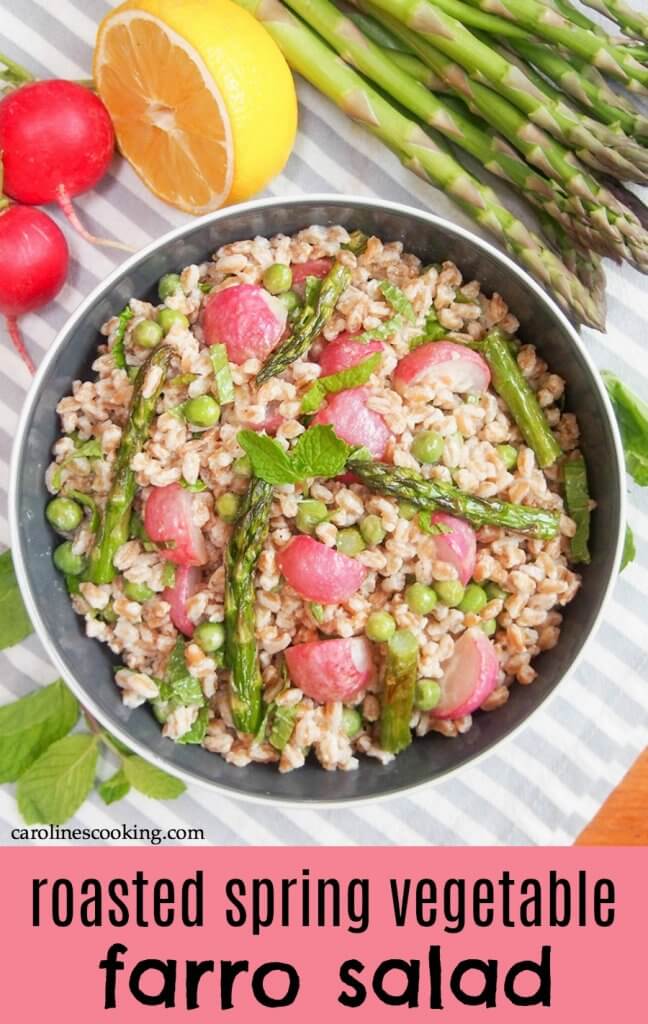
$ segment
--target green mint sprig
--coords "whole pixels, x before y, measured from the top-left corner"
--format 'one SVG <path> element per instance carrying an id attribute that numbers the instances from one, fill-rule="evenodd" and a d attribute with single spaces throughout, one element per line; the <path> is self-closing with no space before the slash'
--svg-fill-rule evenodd
<path id="1" fill-rule="evenodd" d="M 236 439 L 249 457 L 254 475 L 271 484 L 280 485 L 295 483 L 315 477 L 333 477 L 342 473 L 350 454 L 355 450 L 335 435 L 332 426 L 318 424 L 300 435 L 291 451 L 287 452 L 274 438 L 248 430 L 239 431 Z"/>
<path id="2" fill-rule="evenodd" d="M 8 549 L 0 555 L 0 651 L 19 643 L 32 633 L 33 629 L 25 608 L 16 579 L 11 553 Z"/>

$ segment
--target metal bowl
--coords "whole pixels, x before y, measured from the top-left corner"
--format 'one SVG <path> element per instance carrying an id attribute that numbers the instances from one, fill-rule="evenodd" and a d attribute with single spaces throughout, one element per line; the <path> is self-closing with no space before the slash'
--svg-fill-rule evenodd
<path id="1" fill-rule="evenodd" d="M 13 552 L 18 578 L 32 621 L 49 657 L 83 704 L 111 731 L 141 755 L 185 779 L 252 799 L 325 804 L 386 796 L 448 775 L 490 750 L 527 720 L 547 699 L 574 664 L 597 625 L 619 566 L 624 522 L 623 456 L 611 407 L 597 373 L 576 332 L 558 308 L 525 272 L 485 241 L 443 219 L 403 205 L 364 198 L 325 195 L 291 199 L 263 199 L 220 211 L 174 230 L 126 261 L 79 306 L 53 343 L 37 375 L 23 411 L 14 448 L 11 476 L 10 511 Z M 52 561 L 53 534 L 43 514 L 47 496 L 43 478 L 59 428 L 56 405 L 75 379 L 87 376 L 97 348 L 99 327 L 133 296 L 153 298 L 161 274 L 204 260 L 223 244 L 260 235 L 290 234 L 312 224 L 340 224 L 403 243 L 405 250 L 416 254 L 426 263 L 451 258 L 469 280 L 477 277 L 486 293 L 498 290 L 520 321 L 520 338 L 535 344 L 552 369 L 567 380 L 567 407 L 578 415 L 596 510 L 591 541 L 592 562 L 583 572 L 583 585 L 576 599 L 567 607 L 559 645 L 537 658 L 538 679 L 530 686 L 513 686 L 509 702 L 494 714 L 476 713 L 472 729 L 450 742 L 434 733 L 416 741 L 386 768 L 371 759 L 362 759 L 358 771 L 330 773 L 310 762 L 301 770 L 281 776 L 274 767 L 253 764 L 241 770 L 199 747 L 178 745 L 162 738 L 159 726 L 147 706 L 132 711 L 124 707 L 113 679 L 114 658 L 107 647 L 86 637 Z"/>

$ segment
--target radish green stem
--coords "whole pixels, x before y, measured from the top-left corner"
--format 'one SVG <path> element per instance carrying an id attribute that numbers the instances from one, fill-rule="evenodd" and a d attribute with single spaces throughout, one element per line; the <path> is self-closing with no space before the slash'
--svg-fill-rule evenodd
<path id="1" fill-rule="evenodd" d="M 31 374 L 36 373 L 36 368 L 27 350 L 25 345 L 15 317 L 8 316 L 5 318 L 10 337 L 14 346 Z"/>
<path id="2" fill-rule="evenodd" d="M 3 70 L 0 70 L 0 78 L 9 84 L 18 86 L 27 82 L 35 81 L 35 77 L 25 68 L 7 57 L 3 54 L 0 54 L 0 63 L 5 66 Z"/>
<path id="3" fill-rule="evenodd" d="M 57 200 L 64 214 L 74 229 L 87 241 L 95 245 L 115 248 L 123 251 L 132 253 L 137 251 L 136 248 L 116 240 L 100 238 L 92 235 L 81 223 L 72 204 L 71 199 L 64 185 L 59 185 L 57 191 Z"/>

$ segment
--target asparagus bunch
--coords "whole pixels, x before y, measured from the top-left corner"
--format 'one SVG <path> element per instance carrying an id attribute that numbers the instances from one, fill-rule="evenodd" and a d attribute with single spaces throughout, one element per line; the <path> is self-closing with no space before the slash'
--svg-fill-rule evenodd
<path id="1" fill-rule="evenodd" d="M 173 350 L 168 346 L 162 345 L 155 349 L 141 367 L 135 380 L 127 422 L 123 430 L 114 465 L 113 479 L 94 547 L 91 552 L 87 572 L 87 579 L 97 585 L 111 582 L 117 574 L 112 562 L 118 550 L 128 539 L 132 508 L 137 487 L 135 473 L 131 467 L 133 458 L 142 448 L 146 440 L 158 400 L 164 384 Z"/>
<path id="2" fill-rule="evenodd" d="M 600 313 L 590 295 L 580 282 L 544 242 L 501 205 L 494 193 L 462 168 L 443 145 L 439 137 L 424 133 L 419 125 L 406 117 L 366 83 L 364 79 L 334 56 L 331 50 L 302 22 L 293 17 L 278 0 L 236 0 L 239 4 L 261 19 L 283 51 L 291 66 L 336 103 L 348 114 L 388 145 L 408 168 L 453 196 L 476 221 L 497 236 L 514 256 L 518 257 L 582 322 L 601 327 Z"/>
<path id="3" fill-rule="evenodd" d="M 234 723 L 240 731 L 254 734 L 258 732 L 262 718 L 262 681 L 255 636 L 255 591 L 253 577 L 255 568 L 268 532 L 273 486 L 254 477 L 249 486 L 242 511 L 226 550 L 225 557 L 226 578 L 224 600 L 225 636 L 225 662 L 230 671 L 230 699 Z"/>
<path id="4" fill-rule="evenodd" d="M 648 40 L 648 16 L 632 8 L 621 0 L 584 0 L 587 6 L 603 14 L 616 23 L 622 31 L 632 38 Z"/>
<path id="5" fill-rule="evenodd" d="M 315 307 L 311 308 L 307 305 L 295 325 L 292 335 L 272 353 L 261 369 L 256 379 L 258 385 L 281 372 L 308 350 L 331 316 L 340 297 L 352 280 L 349 270 L 337 262 L 322 281 Z"/>

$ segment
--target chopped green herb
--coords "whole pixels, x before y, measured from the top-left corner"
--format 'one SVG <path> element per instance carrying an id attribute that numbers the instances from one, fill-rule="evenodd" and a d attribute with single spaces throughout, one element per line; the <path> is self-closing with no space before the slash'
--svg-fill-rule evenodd
<path id="1" fill-rule="evenodd" d="M 353 253 L 357 256 L 361 255 L 366 250 L 368 239 L 367 235 L 360 230 L 355 230 L 349 234 L 349 241 L 341 244 L 340 248 Z"/>
<path id="2" fill-rule="evenodd" d="M 52 474 L 51 479 L 51 486 L 53 491 L 58 492 L 62 486 L 62 469 L 79 458 L 98 459 L 103 458 L 103 451 L 101 441 L 95 437 L 83 442 L 76 442 L 75 451 L 66 456 L 58 465 Z"/>
<path id="3" fill-rule="evenodd" d="M 391 306 L 395 313 L 412 323 L 416 323 L 416 315 L 413 307 L 410 301 L 402 290 L 391 282 L 384 280 L 379 283 L 379 288 L 385 299 Z"/>
<path id="4" fill-rule="evenodd" d="M 270 731 L 268 738 L 271 745 L 279 751 L 283 750 L 287 744 L 293 732 L 297 715 L 297 707 L 293 706 L 275 706 L 271 719 Z"/>
<path id="5" fill-rule="evenodd" d="M 125 354 L 125 335 L 129 322 L 134 318 L 134 313 L 129 304 L 122 311 L 119 315 L 119 322 L 111 351 L 113 356 L 114 362 L 117 368 L 126 370 L 127 366 Z"/>
<path id="6" fill-rule="evenodd" d="M 181 487 L 187 491 L 193 493 L 199 493 L 204 492 L 207 488 L 207 486 L 203 480 L 199 479 L 194 483 L 189 483 L 182 477 L 179 482 Z"/>
<path id="7" fill-rule="evenodd" d="M 590 529 L 590 501 L 585 461 L 582 456 L 565 462 L 563 468 L 566 504 L 568 513 L 576 524 L 576 531 L 570 542 L 570 551 L 573 561 L 586 564 L 590 562 L 590 555 L 588 544 Z"/>
<path id="8" fill-rule="evenodd" d="M 176 742 L 182 744 L 200 744 L 204 738 L 207 731 L 209 720 L 209 713 L 207 708 L 203 706 L 200 710 L 190 730 L 182 736 L 178 738 Z"/>
<path id="9" fill-rule="evenodd" d="M 225 344 L 213 344 L 210 348 L 210 356 L 213 368 L 218 399 L 221 405 L 232 403 L 234 400 L 234 386 Z"/>
<path id="10" fill-rule="evenodd" d="M 367 383 L 372 374 L 378 369 L 381 361 L 381 353 L 375 352 L 366 359 L 353 366 L 335 373 L 316 379 L 303 396 L 301 404 L 301 412 L 308 415 L 315 413 L 320 407 L 328 394 L 333 394 L 348 389 L 359 387 Z"/>
<path id="11" fill-rule="evenodd" d="M 185 660 L 186 642 L 179 636 L 167 662 L 164 679 L 159 682 L 159 700 L 167 702 L 172 706 L 205 705 L 205 699 L 199 681 L 190 674 Z"/>
<path id="12" fill-rule="evenodd" d="M 309 607 L 312 616 L 319 625 L 324 621 L 325 610 L 323 605 L 319 603 L 314 602 L 310 602 Z"/>
<path id="13" fill-rule="evenodd" d="M 391 338 L 403 325 L 403 320 L 401 316 L 395 316 L 373 329 L 365 331 L 358 335 L 358 340 L 362 341 L 377 340 L 385 341 Z"/>

